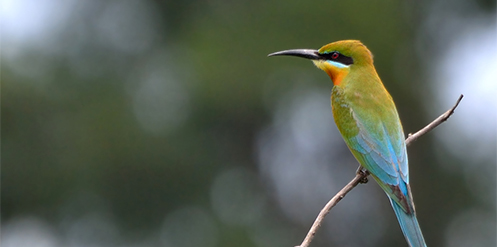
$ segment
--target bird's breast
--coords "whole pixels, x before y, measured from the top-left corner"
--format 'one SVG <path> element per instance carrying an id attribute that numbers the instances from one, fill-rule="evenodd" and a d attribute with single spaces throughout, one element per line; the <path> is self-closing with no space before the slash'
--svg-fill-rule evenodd
<path id="1" fill-rule="evenodd" d="M 343 90 L 339 87 L 335 86 L 332 91 L 331 99 L 331 103 L 334 120 L 340 132 L 344 138 L 351 138 L 357 135 L 359 131 L 356 121 L 354 117 L 354 113 L 353 109 L 344 94 Z"/>

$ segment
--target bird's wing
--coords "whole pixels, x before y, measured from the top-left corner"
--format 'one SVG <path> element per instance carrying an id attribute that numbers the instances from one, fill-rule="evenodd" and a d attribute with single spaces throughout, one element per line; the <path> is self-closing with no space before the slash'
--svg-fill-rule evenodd
<path id="1" fill-rule="evenodd" d="M 409 193 L 408 178 L 408 169 L 406 149 L 401 125 L 396 114 L 394 121 L 383 121 L 378 117 L 363 117 L 359 114 L 352 112 L 353 117 L 355 120 L 359 131 L 357 135 L 348 139 L 348 145 L 363 167 L 369 171 L 389 196 L 400 205 L 407 213 L 413 209 Z"/>

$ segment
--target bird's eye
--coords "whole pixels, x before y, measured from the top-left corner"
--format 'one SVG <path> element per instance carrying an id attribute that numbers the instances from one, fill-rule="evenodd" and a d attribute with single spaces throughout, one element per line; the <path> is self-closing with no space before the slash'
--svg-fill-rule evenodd
<path id="1" fill-rule="evenodd" d="M 331 54 L 331 58 L 334 60 L 338 58 L 339 57 L 339 53 L 338 52 L 334 52 Z"/>

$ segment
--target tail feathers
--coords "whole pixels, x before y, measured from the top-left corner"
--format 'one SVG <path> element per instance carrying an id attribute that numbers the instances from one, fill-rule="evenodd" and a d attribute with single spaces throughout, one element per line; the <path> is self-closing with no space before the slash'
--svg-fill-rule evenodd
<path id="1" fill-rule="evenodd" d="M 416 216 L 414 212 L 410 214 L 406 213 L 396 202 L 390 199 L 391 204 L 394 210 L 403 233 L 410 247 L 427 247 L 419 225 Z"/>

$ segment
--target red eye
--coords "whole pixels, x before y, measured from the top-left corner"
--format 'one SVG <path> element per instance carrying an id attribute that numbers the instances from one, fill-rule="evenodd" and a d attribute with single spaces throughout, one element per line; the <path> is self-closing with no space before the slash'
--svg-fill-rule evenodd
<path id="1" fill-rule="evenodd" d="M 339 53 L 338 52 L 334 52 L 331 54 L 331 58 L 335 60 L 336 59 L 339 57 Z"/>

